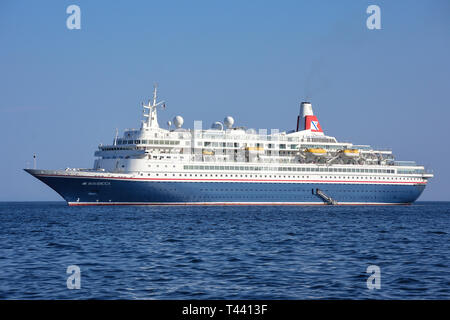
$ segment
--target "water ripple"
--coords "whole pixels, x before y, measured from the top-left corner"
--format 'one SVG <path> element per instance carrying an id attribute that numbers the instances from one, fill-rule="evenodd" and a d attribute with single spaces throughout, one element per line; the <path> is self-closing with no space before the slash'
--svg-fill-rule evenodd
<path id="1" fill-rule="evenodd" d="M 62 203 L 0 203 L 0 299 L 268 299 L 450 299 L 450 273 L 447 260 L 450 255 L 450 203 L 440 202 L 394 207 L 127 207 L 92 207 L 70 208 Z M 81 270 L 81 290 L 68 290 L 66 269 L 69 265 L 78 265 Z M 381 268 L 381 289 L 369 291 L 366 284 L 369 275 L 365 271 L 370 264 Z"/>

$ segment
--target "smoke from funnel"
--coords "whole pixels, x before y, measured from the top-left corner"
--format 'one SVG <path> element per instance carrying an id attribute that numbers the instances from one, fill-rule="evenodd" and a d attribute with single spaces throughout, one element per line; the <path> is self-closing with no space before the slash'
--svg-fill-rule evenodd
<path id="1" fill-rule="evenodd" d="M 329 83 L 329 79 L 324 74 L 324 67 L 325 63 L 323 57 L 315 60 L 310 64 L 309 72 L 306 74 L 304 91 L 305 93 L 304 98 L 308 101 L 312 100 L 313 95 L 315 95 L 319 92 L 325 90 Z"/>

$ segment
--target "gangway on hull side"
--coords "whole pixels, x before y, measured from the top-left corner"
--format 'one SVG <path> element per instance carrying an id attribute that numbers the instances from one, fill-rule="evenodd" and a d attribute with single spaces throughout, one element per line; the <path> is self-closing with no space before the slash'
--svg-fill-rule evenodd
<path id="1" fill-rule="evenodd" d="M 316 194 L 323 199 L 326 204 L 331 205 L 336 205 L 339 203 L 331 197 L 327 195 L 322 191 L 320 189 L 316 189 Z"/>

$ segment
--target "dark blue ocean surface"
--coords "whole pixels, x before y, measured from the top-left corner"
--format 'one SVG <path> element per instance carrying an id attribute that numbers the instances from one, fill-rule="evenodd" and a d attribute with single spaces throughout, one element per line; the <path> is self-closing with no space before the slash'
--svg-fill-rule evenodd
<path id="1" fill-rule="evenodd" d="M 409 206 L 352 207 L 345 206 L 295 207 L 69 207 L 62 203 L 0 203 L 0 298 L 9 299 L 272 299 L 450 299 L 450 203 L 419 203 Z M 68 290 L 66 281 L 69 276 L 66 272 L 69 265 L 78 265 L 81 271 L 81 289 Z M 368 290 L 366 281 L 370 275 L 365 272 L 369 265 L 378 265 L 381 272 L 381 289 Z"/>

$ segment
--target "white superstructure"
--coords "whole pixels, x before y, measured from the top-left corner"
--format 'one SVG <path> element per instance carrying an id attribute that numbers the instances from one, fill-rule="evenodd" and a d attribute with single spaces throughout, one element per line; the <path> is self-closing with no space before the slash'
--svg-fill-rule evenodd
<path id="1" fill-rule="evenodd" d="M 182 128 L 184 118 L 177 116 L 173 119 L 174 129 L 164 129 L 159 126 L 157 116 L 157 107 L 165 107 L 164 102 L 157 102 L 155 87 L 152 103 L 144 104 L 144 119 L 140 129 L 127 129 L 121 138 L 115 139 L 113 145 L 99 145 L 93 170 L 114 173 L 129 173 L 136 175 L 154 177 L 219 177 L 240 178 L 251 177 L 255 179 L 303 179 L 331 181 L 344 181 L 349 180 L 422 183 L 433 175 L 425 172 L 424 167 L 411 162 L 395 162 L 391 150 L 376 150 L 367 145 L 356 145 L 346 142 L 338 142 L 335 138 L 324 134 L 309 102 L 302 102 L 298 123 L 300 130 L 287 132 L 247 129 L 240 127 L 233 127 L 234 119 L 228 115 L 222 122 L 216 122 L 211 129 L 203 129 L 200 122 L 195 122 L 192 130 Z"/>

